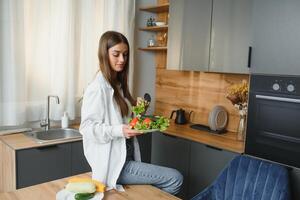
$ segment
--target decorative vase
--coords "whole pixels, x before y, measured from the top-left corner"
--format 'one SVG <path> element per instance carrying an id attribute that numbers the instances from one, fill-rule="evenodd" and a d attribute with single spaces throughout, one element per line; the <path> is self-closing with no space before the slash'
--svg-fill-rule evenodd
<path id="1" fill-rule="evenodd" d="M 239 126 L 238 124 L 237 135 L 237 140 L 240 141 L 244 141 L 245 137 L 246 125 L 246 114 L 240 114 L 239 117 L 240 115 Z"/>

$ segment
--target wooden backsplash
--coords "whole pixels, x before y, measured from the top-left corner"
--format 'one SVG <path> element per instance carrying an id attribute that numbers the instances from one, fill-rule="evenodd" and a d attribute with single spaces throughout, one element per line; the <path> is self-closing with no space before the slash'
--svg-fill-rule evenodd
<path id="1" fill-rule="evenodd" d="M 233 83 L 238 83 L 244 79 L 248 81 L 249 75 L 231 74 L 211 73 L 183 71 L 167 70 L 162 67 L 162 65 L 158 65 L 156 73 L 156 93 L 155 114 L 169 117 L 172 111 L 179 108 L 182 108 L 188 112 L 193 111 L 190 122 L 195 123 L 199 123 L 204 125 L 208 125 L 208 118 L 210 110 L 216 105 L 221 105 L 225 107 L 229 114 L 229 119 L 227 129 L 230 131 L 236 132 L 239 119 L 238 112 L 231 103 L 225 96 L 226 94 L 226 88 Z"/>

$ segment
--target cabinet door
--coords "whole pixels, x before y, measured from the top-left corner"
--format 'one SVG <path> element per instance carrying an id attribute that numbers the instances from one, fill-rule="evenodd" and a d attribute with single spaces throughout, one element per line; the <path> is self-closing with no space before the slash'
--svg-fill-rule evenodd
<path id="1" fill-rule="evenodd" d="M 184 1 L 180 0 L 170 0 L 169 12 L 168 31 L 168 40 L 167 45 L 168 49 L 167 56 L 167 69 L 182 69 L 182 65 L 181 60 L 182 58 L 181 54 L 182 50 L 182 42 L 183 26 L 182 28 L 183 23 Z"/>
<path id="2" fill-rule="evenodd" d="M 59 179 L 65 177 L 70 176 L 71 150 L 71 146 L 68 144 L 57 144 L 59 145 L 54 145 L 36 148 L 31 149 L 19 150 L 16 153 L 17 189 L 49 181 Z"/>
<path id="3" fill-rule="evenodd" d="M 195 142 L 191 142 L 191 151 L 189 175 L 189 185 L 188 200 L 200 192 L 208 186 L 213 182 L 224 167 L 238 154 L 219 149 L 214 148 Z"/>
<path id="4" fill-rule="evenodd" d="M 151 163 L 151 149 L 152 137 L 152 133 L 147 133 L 149 134 L 144 134 L 137 137 L 138 141 L 139 141 L 139 145 L 140 149 L 141 157 L 142 162 Z"/>
<path id="5" fill-rule="evenodd" d="M 184 181 L 182 189 L 178 196 L 183 199 L 187 199 L 187 189 L 189 164 L 190 142 L 186 140 L 156 132 L 152 134 L 152 148 L 151 163 L 159 165 L 174 168 L 181 172 L 184 177 Z"/>
<path id="6" fill-rule="evenodd" d="M 91 171 L 91 169 L 84 155 L 83 146 L 83 145 L 82 141 L 79 141 L 70 143 L 71 145 L 72 152 L 71 155 L 71 174 L 74 175 L 80 174 L 82 173 Z"/>
<path id="7" fill-rule="evenodd" d="M 210 36 L 211 20 L 212 0 L 171 0 L 170 3 L 169 35 L 168 40 L 168 49 L 167 68 L 170 69 L 192 70 L 197 71 L 207 71 L 208 69 Z"/>
<path id="8" fill-rule="evenodd" d="M 245 73 L 249 73 L 248 64 L 249 46 L 251 46 L 250 42 L 251 38 L 251 28 L 252 0 L 214 0 L 213 2 L 212 25 L 211 38 L 209 71 L 214 72 Z"/>
<path id="9" fill-rule="evenodd" d="M 279 74 L 296 75 L 300 75 L 300 38 L 299 40 L 300 32 L 300 0 L 254 0 L 253 9 L 253 33 L 252 62 L 250 71 L 253 73 Z"/>

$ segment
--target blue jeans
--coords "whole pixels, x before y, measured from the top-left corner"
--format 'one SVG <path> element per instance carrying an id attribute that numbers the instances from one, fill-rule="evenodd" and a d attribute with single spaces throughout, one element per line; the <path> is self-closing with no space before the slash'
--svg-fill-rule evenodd
<path id="1" fill-rule="evenodd" d="M 175 169 L 159 166 L 147 163 L 140 162 L 134 161 L 126 161 L 120 175 L 118 180 L 118 184 L 149 184 L 159 188 L 164 191 L 174 195 L 179 192 L 183 181 L 183 177 L 180 172 Z"/>

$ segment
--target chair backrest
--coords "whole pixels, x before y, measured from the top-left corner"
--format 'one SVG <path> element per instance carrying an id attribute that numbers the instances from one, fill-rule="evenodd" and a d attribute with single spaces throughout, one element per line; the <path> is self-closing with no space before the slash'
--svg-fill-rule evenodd
<path id="1" fill-rule="evenodd" d="M 288 172 L 286 168 L 277 164 L 257 159 L 247 156 L 236 156 L 230 163 L 227 168 L 224 169 L 219 176 L 213 183 L 214 191 L 216 199 L 233 200 L 285 200 L 290 199 L 289 180 L 288 176 Z"/>

